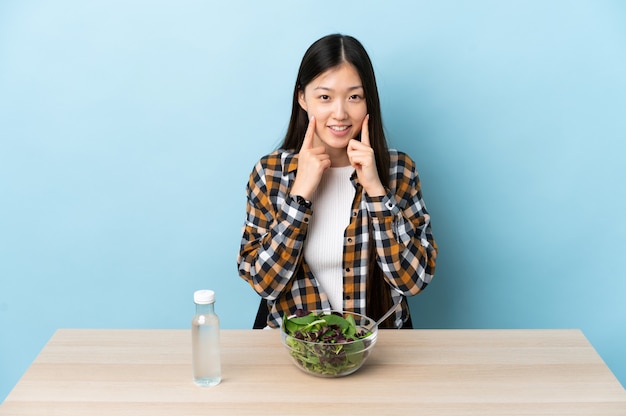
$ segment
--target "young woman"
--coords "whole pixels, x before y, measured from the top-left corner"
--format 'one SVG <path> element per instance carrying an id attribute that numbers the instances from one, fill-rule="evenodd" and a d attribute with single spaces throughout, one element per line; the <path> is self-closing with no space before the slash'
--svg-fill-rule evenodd
<path id="1" fill-rule="evenodd" d="M 432 280 L 438 248 L 431 233 L 430 217 L 422 199 L 419 179 L 413 161 L 404 153 L 387 148 L 374 72 L 369 56 L 359 41 L 352 37 L 336 34 L 321 38 L 310 46 L 303 57 L 294 88 L 291 119 L 284 141 L 279 149 L 262 158 L 253 169 L 247 187 L 247 217 L 244 225 L 238 260 L 239 273 L 263 299 L 255 327 L 278 327 L 284 315 L 293 314 L 296 309 L 353 311 L 377 319 L 396 304 L 402 304 L 380 327 L 400 328 L 412 326 L 405 297 L 417 294 Z"/>

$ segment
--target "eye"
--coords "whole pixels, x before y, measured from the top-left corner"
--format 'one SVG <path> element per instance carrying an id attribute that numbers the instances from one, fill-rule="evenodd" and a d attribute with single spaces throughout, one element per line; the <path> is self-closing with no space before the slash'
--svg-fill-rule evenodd
<path id="1" fill-rule="evenodd" d="M 353 94 L 355 95 L 351 95 L 350 98 L 351 101 L 358 101 L 362 99 L 362 96 L 357 94 Z"/>
<path id="2" fill-rule="evenodd" d="M 323 101 L 327 101 L 331 98 L 327 95 L 321 95 L 320 94 L 319 99 Z"/>

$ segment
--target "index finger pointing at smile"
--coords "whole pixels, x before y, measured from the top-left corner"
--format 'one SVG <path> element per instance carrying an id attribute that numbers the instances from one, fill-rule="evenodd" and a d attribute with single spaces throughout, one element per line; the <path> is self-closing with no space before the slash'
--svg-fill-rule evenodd
<path id="1" fill-rule="evenodd" d="M 302 149 L 311 149 L 313 146 L 313 138 L 315 130 L 315 119 L 312 115 L 309 120 L 308 126 L 305 135 L 301 148 Z"/>
<path id="2" fill-rule="evenodd" d="M 369 114 L 367 114 L 363 120 L 362 124 L 361 133 L 361 143 L 366 144 L 364 145 L 370 146 L 369 133 L 369 123 L 368 125 L 369 119 Z"/>

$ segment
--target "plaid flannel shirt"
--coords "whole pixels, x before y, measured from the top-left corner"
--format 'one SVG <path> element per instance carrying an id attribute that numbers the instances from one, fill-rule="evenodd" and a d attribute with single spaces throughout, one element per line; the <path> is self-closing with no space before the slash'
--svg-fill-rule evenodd
<path id="1" fill-rule="evenodd" d="M 297 154 L 280 148 L 261 159 L 252 170 L 247 187 L 247 216 L 243 229 L 238 261 L 238 272 L 269 305 L 268 325 L 272 327 L 280 326 L 283 315 L 289 315 L 299 308 L 307 310 L 330 310 L 330 302 L 302 257 L 309 221 L 316 207 L 306 208 L 289 196 L 297 168 Z M 431 232 L 430 217 L 422 200 L 419 178 L 413 161 L 404 153 L 390 149 L 390 179 L 387 194 L 381 197 L 369 197 L 357 181 L 356 172 L 350 178 L 357 191 L 352 206 L 352 217 L 344 233 L 343 270 L 344 310 L 367 314 L 366 301 L 366 283 L 370 226 L 376 246 L 377 263 L 391 286 L 393 302 L 402 301 L 403 297 L 414 295 L 426 287 L 434 275 L 437 247 Z M 395 324 L 399 328 L 408 316 L 408 306 L 403 301 L 403 308 L 396 312 Z"/>

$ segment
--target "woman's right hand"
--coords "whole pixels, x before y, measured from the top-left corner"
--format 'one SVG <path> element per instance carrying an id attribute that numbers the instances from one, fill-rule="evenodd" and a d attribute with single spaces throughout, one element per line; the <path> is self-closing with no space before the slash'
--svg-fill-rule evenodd
<path id="1" fill-rule="evenodd" d="M 295 180 L 290 191 L 291 195 L 298 195 L 308 200 L 310 200 L 318 186 L 324 171 L 331 166 L 330 156 L 326 152 L 324 146 L 313 147 L 313 141 L 315 130 L 315 118 L 311 116 L 307 129 L 302 146 L 298 155 L 298 167 Z"/>

